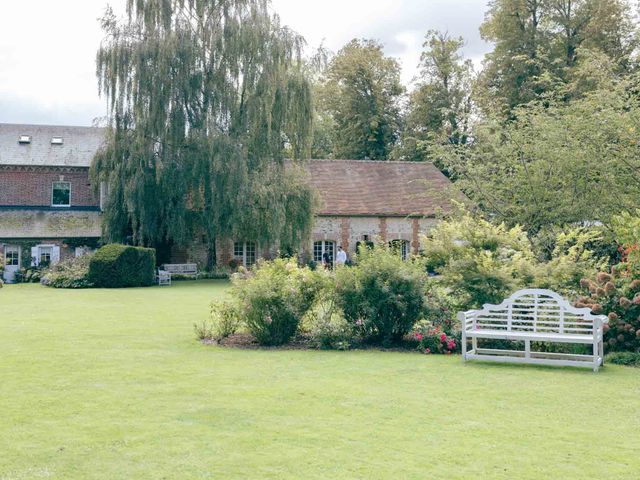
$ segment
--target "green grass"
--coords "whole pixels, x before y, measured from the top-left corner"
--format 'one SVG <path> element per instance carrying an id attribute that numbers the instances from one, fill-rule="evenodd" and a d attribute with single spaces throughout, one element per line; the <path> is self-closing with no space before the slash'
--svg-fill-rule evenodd
<path id="1" fill-rule="evenodd" d="M 463 365 L 458 357 L 379 352 L 253 351 L 202 346 L 194 338 L 191 324 L 206 317 L 210 299 L 224 294 L 225 282 L 176 283 L 172 287 L 122 290 L 60 291 L 33 285 L 6 286 L 0 293 L 0 479 L 227 479 L 236 478 L 497 479 L 637 479 L 640 471 L 640 370 L 607 365 L 598 375 L 586 370 L 471 364 Z"/>

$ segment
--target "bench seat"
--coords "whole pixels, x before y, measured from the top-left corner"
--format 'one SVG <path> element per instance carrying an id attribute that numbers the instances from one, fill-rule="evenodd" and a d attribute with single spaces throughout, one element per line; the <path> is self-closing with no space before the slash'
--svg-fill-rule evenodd
<path id="1" fill-rule="evenodd" d="M 526 340 L 535 341 L 550 341 L 558 343 L 576 343 L 589 344 L 593 342 L 593 335 L 583 335 L 537 332 L 526 332 L 499 330 L 474 329 L 466 331 L 469 337 L 473 336 L 477 338 L 503 340 L 522 341 Z"/>

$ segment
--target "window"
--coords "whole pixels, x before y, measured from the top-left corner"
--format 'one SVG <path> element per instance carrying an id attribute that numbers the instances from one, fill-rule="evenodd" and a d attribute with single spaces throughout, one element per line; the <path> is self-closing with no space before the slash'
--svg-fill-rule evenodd
<path id="1" fill-rule="evenodd" d="M 335 242 L 331 241 L 315 241 L 313 248 L 313 258 L 315 262 L 320 263 L 324 263 L 325 255 L 326 253 L 330 262 L 331 266 L 335 261 Z"/>
<path id="2" fill-rule="evenodd" d="M 31 142 L 31 136 L 29 135 L 20 135 L 18 140 L 19 144 L 30 144 Z"/>
<path id="3" fill-rule="evenodd" d="M 64 143 L 63 138 L 64 137 L 55 136 L 53 138 L 52 136 L 51 143 L 53 145 L 61 145 Z"/>
<path id="4" fill-rule="evenodd" d="M 19 266 L 19 248 L 15 247 L 5 247 L 5 266 Z"/>
<path id="5" fill-rule="evenodd" d="M 410 243 L 409 241 L 397 239 L 398 240 L 392 240 L 389 244 L 390 248 L 395 251 L 400 255 L 403 260 L 408 260 L 410 253 Z"/>
<path id="6" fill-rule="evenodd" d="M 52 206 L 56 206 L 60 207 L 64 206 L 66 207 L 70 206 L 70 189 L 71 187 L 70 182 L 62 182 L 53 182 L 52 193 Z"/>
<path id="7" fill-rule="evenodd" d="M 252 266 L 256 261 L 256 246 L 255 242 L 234 242 L 234 258 L 240 262 L 246 267 Z"/>
<path id="8" fill-rule="evenodd" d="M 38 261 L 38 266 L 46 266 L 51 264 L 53 248 L 49 246 L 41 246 L 38 250 L 39 254 Z"/>

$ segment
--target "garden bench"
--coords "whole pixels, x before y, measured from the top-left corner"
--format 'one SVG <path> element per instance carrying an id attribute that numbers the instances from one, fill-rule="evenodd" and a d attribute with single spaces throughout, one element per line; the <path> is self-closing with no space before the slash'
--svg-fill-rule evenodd
<path id="1" fill-rule="evenodd" d="M 198 268 L 197 264 L 193 263 L 187 263 L 183 264 L 166 264 L 162 265 L 162 270 L 169 273 L 173 275 L 182 275 L 189 276 L 198 277 Z"/>
<path id="2" fill-rule="evenodd" d="M 513 362 L 548 365 L 587 367 L 597 371 L 603 363 L 603 326 L 609 321 L 606 316 L 592 314 L 590 308 L 576 308 L 552 290 L 526 289 L 515 293 L 499 305 L 485 304 L 482 309 L 459 312 L 458 317 L 461 323 L 463 360 L 479 360 L 499 362 Z M 593 346 L 590 354 L 556 353 L 531 351 L 531 341 L 570 344 L 584 344 Z M 478 347 L 478 339 L 519 341 L 524 343 L 524 351 Z M 472 349 L 467 352 L 467 339 L 471 339 Z"/>
<path id="3" fill-rule="evenodd" d="M 159 269 L 157 273 L 157 277 L 158 285 L 171 285 L 171 273 L 164 270 Z"/>

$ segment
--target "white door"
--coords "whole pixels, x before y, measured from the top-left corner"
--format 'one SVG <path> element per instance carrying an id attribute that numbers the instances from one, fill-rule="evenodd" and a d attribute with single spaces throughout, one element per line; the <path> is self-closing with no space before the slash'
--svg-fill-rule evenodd
<path id="1" fill-rule="evenodd" d="M 19 270 L 20 266 L 20 247 L 12 245 L 6 245 L 4 249 L 5 266 L 4 269 L 4 278 L 8 283 L 12 283 L 15 279 L 15 273 Z"/>

